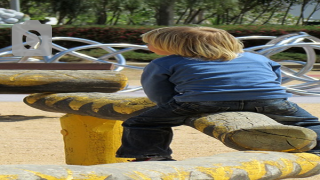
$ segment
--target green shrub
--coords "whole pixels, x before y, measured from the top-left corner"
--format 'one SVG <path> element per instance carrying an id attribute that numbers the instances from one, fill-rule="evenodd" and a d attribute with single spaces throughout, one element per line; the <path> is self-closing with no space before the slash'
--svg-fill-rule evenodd
<path id="1" fill-rule="evenodd" d="M 153 27 L 147 26 L 53 26 L 53 37 L 74 37 L 87 39 L 103 43 L 117 43 L 144 44 L 140 39 L 141 34 L 159 27 L 151 26 Z M 245 25 L 247 26 L 235 25 L 223 25 L 221 26 L 214 26 L 214 27 L 227 30 L 236 37 L 247 36 L 279 36 L 292 33 L 303 32 L 307 33 L 320 39 L 320 26 L 253 26 Z M 304 52 L 301 48 L 292 52 L 285 52 L 279 53 L 271 57 L 273 60 L 299 60 L 306 61 L 306 56 Z M 128 52 L 123 54 L 127 60 L 138 61 L 148 61 L 161 57 L 152 53 L 136 51 L 134 52 Z M 0 49 L 11 45 L 11 28 L 0 28 Z M 259 39 L 257 40 L 250 40 L 244 41 L 245 47 L 249 47 L 262 45 L 268 42 L 270 40 L 263 40 Z M 68 48 L 85 45 L 84 43 L 60 41 L 56 41 L 52 42 Z M 84 50 L 83 52 L 95 57 L 99 57 L 107 52 L 101 49 Z M 64 56 L 62 60 L 73 60 L 78 61 L 79 59 L 72 56 Z M 317 62 L 320 62 L 318 55 Z M 298 53 L 293 53 L 297 51 Z"/>
<path id="2" fill-rule="evenodd" d="M 123 43 L 140 44 L 144 44 L 141 40 L 140 35 L 152 29 L 159 28 L 154 26 L 53 26 L 52 31 L 53 37 L 74 37 L 87 39 L 95 41 L 102 43 Z M 316 26 L 271 26 L 230 25 L 222 25 L 220 26 L 215 26 L 213 27 L 224 29 L 228 31 L 232 34 L 237 37 L 244 36 L 251 36 L 255 35 L 264 36 L 279 36 L 291 33 L 300 32 L 305 32 L 320 39 L 320 27 Z M 11 28 L 0 28 L 0 48 L 6 47 L 11 45 Z M 82 43 L 68 42 L 56 42 L 69 48 L 81 45 L 83 45 Z M 255 41 L 251 40 L 245 43 L 246 47 L 249 47 L 261 44 L 263 41 L 259 40 Z"/>

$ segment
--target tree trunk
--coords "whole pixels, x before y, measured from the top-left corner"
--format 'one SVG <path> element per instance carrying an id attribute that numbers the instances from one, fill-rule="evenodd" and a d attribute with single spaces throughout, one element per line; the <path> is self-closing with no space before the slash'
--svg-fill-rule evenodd
<path id="1" fill-rule="evenodd" d="M 301 24 L 300 23 L 301 20 L 303 25 L 304 16 L 304 12 L 307 4 L 308 4 L 309 0 L 303 0 L 303 3 L 301 5 L 301 11 L 296 24 L 297 25 Z"/>
<path id="2" fill-rule="evenodd" d="M 285 12 L 285 14 L 283 18 L 282 17 L 281 25 L 284 25 L 289 12 L 293 4 L 293 2 L 291 2 L 287 8 Z"/>
<path id="3" fill-rule="evenodd" d="M 106 24 L 107 16 L 106 12 L 105 11 L 101 11 L 97 13 L 97 17 L 96 24 L 98 24 L 102 25 Z"/>
<path id="4" fill-rule="evenodd" d="M 173 22 L 174 16 L 174 7 L 175 1 L 173 0 L 163 0 L 160 5 L 158 9 L 156 18 L 157 20 L 157 25 L 162 26 L 170 26 L 174 24 L 174 20 Z"/>

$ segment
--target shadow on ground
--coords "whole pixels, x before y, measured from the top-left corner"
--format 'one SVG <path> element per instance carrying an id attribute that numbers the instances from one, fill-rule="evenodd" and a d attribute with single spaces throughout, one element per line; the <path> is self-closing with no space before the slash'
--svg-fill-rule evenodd
<path id="1" fill-rule="evenodd" d="M 33 120 L 37 119 L 52 118 L 56 118 L 56 117 L 40 116 L 32 116 L 16 115 L 0 115 L 0 122 L 16 122 L 20 121 Z"/>

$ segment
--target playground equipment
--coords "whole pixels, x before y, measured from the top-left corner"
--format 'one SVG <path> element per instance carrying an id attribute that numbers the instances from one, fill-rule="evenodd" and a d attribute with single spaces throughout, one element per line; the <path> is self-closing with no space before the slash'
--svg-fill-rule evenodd
<path id="1" fill-rule="evenodd" d="M 320 156 L 302 152 L 312 149 L 315 145 L 316 134 L 311 130 L 300 127 L 282 125 L 261 114 L 246 112 L 229 112 L 190 117 L 185 124 L 219 140 L 227 146 L 241 151 L 175 162 L 143 162 L 123 163 L 130 159 L 113 157 L 120 144 L 121 132 L 121 121 L 138 114 L 155 105 L 145 97 L 128 97 L 116 92 L 135 91 L 142 88 L 124 89 L 127 81 L 120 71 L 124 68 L 143 69 L 139 67 L 126 65 L 125 59 L 120 53 L 138 49 L 146 49 L 146 46 L 126 44 L 102 44 L 93 41 L 76 38 L 53 38 L 53 40 L 69 40 L 85 42 L 91 45 L 88 45 L 69 49 L 53 44 L 53 48 L 62 51 L 57 54 L 39 59 L 32 57 L 6 57 L 11 54 L 10 47 L 0 50 L 0 56 L 7 56 L 0 59 L 1 63 L 27 63 L 34 62 L 67 64 L 59 61 L 61 57 L 67 54 L 77 56 L 93 63 L 109 63 L 115 66 L 114 70 L 105 74 L 100 70 L 91 71 L 92 77 L 87 77 L 88 81 L 99 82 L 103 76 L 104 86 L 97 88 L 93 86 L 81 92 L 81 87 L 89 85 L 84 80 L 82 85 L 81 79 L 86 77 L 89 71 L 84 73 L 82 78 L 72 78 L 79 71 L 73 70 L 62 70 L 58 73 L 49 74 L 51 70 L 0 70 L 8 75 L 2 78 L 0 82 L 5 88 L 14 87 L 18 89 L 28 89 L 27 93 L 35 93 L 26 97 L 24 101 L 27 105 L 45 111 L 67 113 L 61 118 L 62 134 L 64 138 L 67 165 L 56 166 L 46 165 L 0 165 L 0 179 L 100 179 L 220 179 L 277 179 L 309 177 L 320 173 Z M 289 91 L 303 95 L 310 94 L 318 95 L 319 94 L 308 90 L 318 86 L 319 81 L 304 74 L 311 70 L 315 62 L 315 56 L 314 49 L 319 49 L 320 40 L 304 33 L 299 33 L 278 37 L 269 36 L 257 37 L 238 37 L 243 40 L 258 39 L 271 39 L 269 43 L 256 47 L 249 48 L 245 50 L 259 53 L 268 56 L 281 52 L 290 47 L 302 47 L 307 53 L 307 60 L 298 72 L 285 67 L 283 80 L 287 82 L 295 80 L 303 81 L 304 83 L 287 87 Z M 85 55 L 76 51 L 91 48 L 104 48 L 109 54 L 97 58 Z M 46 83 L 46 79 L 55 83 L 54 87 L 59 86 L 64 88 L 54 88 Z M 76 84 L 80 85 L 75 90 L 64 85 L 68 84 Z M 109 57 L 116 57 L 117 63 L 109 61 Z M 20 73 L 30 74 L 18 79 Z M 45 85 L 38 89 L 38 84 Z M 312 42 L 302 42 L 306 39 Z M 115 50 L 120 47 L 125 49 Z M 103 91 L 96 89 L 108 89 Z M 56 72 L 60 70 L 52 70 Z"/>
<path id="2" fill-rule="evenodd" d="M 114 158 L 115 152 L 120 145 L 121 130 L 120 121 L 142 112 L 155 105 L 145 97 L 127 97 L 117 93 L 37 93 L 29 95 L 24 99 L 25 103 L 32 107 L 46 111 L 67 113 L 61 118 L 62 134 L 64 138 L 67 165 L 56 166 L 48 165 L 6 165 L 0 166 L 0 178 L 15 179 L 71 179 L 148 179 L 249 179 L 277 179 L 307 177 L 315 175 L 320 173 L 320 157 L 312 154 L 299 152 L 310 150 L 314 147 L 316 135 L 313 131 L 304 128 L 282 125 L 261 114 L 246 112 L 228 112 L 191 117 L 187 120 L 186 124 L 219 140 L 227 146 L 236 149 L 245 151 L 215 155 L 210 157 L 204 157 L 174 162 L 138 162 L 124 163 L 131 159 Z"/>
<path id="3" fill-rule="evenodd" d="M 291 48 L 302 48 L 305 52 L 307 56 L 306 61 L 284 60 L 279 62 L 283 64 L 282 68 L 283 76 L 283 84 L 287 87 L 287 91 L 299 95 L 320 95 L 320 93 L 314 88 L 320 87 L 320 80 L 307 75 L 305 74 L 312 70 L 316 62 L 316 55 L 315 50 L 320 50 L 320 39 L 303 32 L 299 32 L 281 36 L 252 36 L 236 37 L 239 39 L 244 41 L 251 40 L 271 40 L 267 43 L 262 45 L 246 48 L 244 49 L 245 51 L 258 53 L 271 58 L 272 60 L 272 55 L 279 53 Z M 0 63 L 31 63 L 35 62 L 48 63 L 67 63 L 60 61 L 62 57 L 67 55 L 74 56 L 88 63 L 109 63 L 114 64 L 115 68 L 114 71 L 120 71 L 124 68 L 130 68 L 140 70 L 144 67 L 132 66 L 126 64 L 126 60 L 122 53 L 130 51 L 141 50 L 148 50 L 145 45 L 139 45 L 119 43 L 103 44 L 99 42 L 86 39 L 71 37 L 52 37 L 52 48 L 59 52 L 51 56 L 35 57 L 30 57 L 26 56 L 22 57 L 12 56 L 12 48 L 11 46 L 0 49 Z M 80 50 L 86 50 L 94 48 L 100 48 L 106 51 L 105 55 L 98 57 L 93 57 L 80 52 Z M 85 45 L 68 49 L 55 43 L 58 41 L 71 41 L 84 43 L 89 45 Z M 121 92 L 132 92 L 143 89 L 140 87 L 134 87 L 126 86 L 128 87 Z M 298 71 L 286 67 L 286 63 L 301 65 L 301 67 Z M 110 58 L 115 58 L 116 62 L 110 60 Z M 298 83 L 290 83 L 294 81 Z"/>
<path id="4" fill-rule="evenodd" d="M 40 178 L 45 179 L 139 179 L 240 179 L 268 179 L 272 180 L 277 179 L 309 177 L 320 173 L 320 157 L 307 153 L 292 153 L 310 150 L 315 144 L 315 133 L 308 129 L 281 125 L 264 115 L 247 112 L 229 112 L 192 117 L 188 119 L 186 124 L 218 139 L 228 147 L 244 151 L 216 155 L 209 157 L 202 157 L 173 162 L 139 162 L 123 163 L 130 159 L 114 158 L 114 153 L 119 146 L 121 130 L 119 121 L 140 113 L 155 105 L 145 97 L 128 97 L 114 93 L 59 93 L 55 94 L 37 93 L 24 98 L 24 102 L 32 107 L 46 111 L 68 113 L 61 118 L 62 132 L 64 139 L 67 165 L 0 165 L 0 178 L 23 179 L 35 180 Z M 248 149 L 259 150 L 264 151 L 248 151 Z"/>

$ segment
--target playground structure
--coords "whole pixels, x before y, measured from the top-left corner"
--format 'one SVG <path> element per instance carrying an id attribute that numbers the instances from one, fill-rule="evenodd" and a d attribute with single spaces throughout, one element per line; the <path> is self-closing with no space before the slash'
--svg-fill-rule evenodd
<path id="1" fill-rule="evenodd" d="M 261 114 L 245 112 L 229 112 L 190 117 L 185 124 L 219 140 L 227 146 L 241 151 L 234 153 L 219 154 L 214 156 L 190 159 L 174 162 L 140 162 L 124 163 L 131 159 L 115 158 L 115 151 L 120 146 L 121 129 L 121 120 L 140 113 L 155 105 L 145 97 L 128 97 L 115 93 L 98 93 L 94 92 L 78 93 L 35 93 L 25 97 L 24 102 L 29 106 L 46 111 L 67 113 L 61 119 L 62 134 L 65 142 L 66 165 L 40 165 L 0 165 L 0 178 L 15 179 L 95 179 L 211 179 L 277 179 L 307 177 L 315 175 L 320 173 L 320 156 L 302 152 L 314 148 L 316 135 L 313 131 L 304 128 L 282 125 Z M 124 83 L 118 80 L 119 85 Z M 68 80 L 72 85 L 72 80 Z"/>
<path id="2" fill-rule="evenodd" d="M 299 32 L 281 36 L 252 36 L 236 37 L 242 41 L 253 40 L 271 40 L 265 44 L 257 46 L 245 48 L 244 50 L 248 52 L 254 52 L 272 58 L 271 56 L 291 48 L 302 48 L 305 52 L 307 56 L 306 61 L 284 60 L 279 63 L 283 64 L 282 68 L 283 76 L 283 84 L 289 83 L 286 87 L 288 92 L 299 95 L 320 95 L 320 92 L 315 91 L 314 89 L 320 86 L 320 80 L 307 75 L 305 74 L 312 70 L 316 62 L 316 55 L 315 50 L 320 50 L 320 39 L 303 32 Z M 37 57 L 30 57 L 26 56 L 22 57 L 12 56 L 12 46 L 7 47 L 0 49 L 0 63 L 67 63 L 60 61 L 63 56 L 69 55 L 74 56 L 88 63 L 109 63 L 114 64 L 115 68 L 114 71 L 120 71 L 126 68 L 141 70 L 144 68 L 143 67 L 127 65 L 126 60 L 122 53 L 130 51 L 141 50 L 148 50 L 146 45 L 140 45 L 119 43 L 103 44 L 99 42 L 86 39 L 71 37 L 52 37 L 52 48 L 60 53 L 49 56 Z M 106 51 L 105 55 L 98 57 L 93 57 L 77 51 L 83 50 L 94 49 L 96 48 L 102 49 Z M 55 43 L 57 41 L 71 41 L 89 44 L 68 49 Z M 302 66 L 298 71 L 285 67 L 286 63 L 297 64 Z M 143 89 L 141 87 L 131 87 L 129 86 L 121 92 L 132 92 Z M 297 84 L 289 84 L 293 81 L 300 82 Z M 110 61 L 110 58 L 115 58 L 116 62 Z"/>
<path id="3" fill-rule="evenodd" d="M 232 112 L 192 117 L 188 119 L 186 124 L 221 141 L 226 146 L 239 150 L 241 152 L 222 154 L 213 156 L 174 162 L 146 162 L 124 163 L 129 159 L 114 158 L 114 153 L 119 145 L 121 134 L 121 121 L 146 110 L 155 105 L 145 97 L 127 97 L 115 92 L 133 92 L 142 88 L 126 88 L 126 78 L 121 75 L 121 69 L 126 68 L 142 69 L 141 67 L 129 66 L 121 53 L 128 51 L 140 49 L 147 50 L 146 46 L 127 44 L 104 44 L 84 39 L 63 37 L 65 38 L 53 38 L 53 40 L 68 40 L 85 42 L 91 44 L 69 49 L 53 44 L 53 48 L 62 51 L 57 54 L 39 59 L 32 57 L 17 57 L 11 56 L 10 46 L 0 50 L 0 63 L 56 63 L 67 64 L 59 61 L 63 55 L 73 55 L 93 63 L 112 63 L 116 68 L 111 72 L 99 70 L 85 72 L 74 70 L 0 70 L 7 76 L 0 79 L 0 84 L 4 89 L 15 88 L 17 94 L 19 89 L 28 89 L 27 93 L 36 93 L 25 97 L 24 102 L 29 106 L 46 111 L 67 113 L 61 118 L 62 134 L 64 138 L 67 165 L 56 166 L 46 165 L 0 165 L 0 179 L 57 179 L 148 179 L 277 179 L 309 177 L 320 173 L 320 156 L 302 152 L 312 149 L 315 144 L 315 132 L 304 128 L 281 125 L 271 119 L 260 114 L 243 112 Z M 286 62 L 302 64 L 302 68 L 298 72 L 283 66 L 283 81 L 288 82 L 296 80 L 304 82 L 300 84 L 287 86 L 288 90 L 293 93 L 303 95 L 319 95 L 311 90 L 319 85 L 319 80 L 306 75 L 313 67 L 316 56 L 314 50 L 320 48 L 320 40 L 304 33 L 299 33 L 278 37 L 270 36 L 238 37 L 243 40 L 258 39 L 271 39 L 268 44 L 250 48 L 244 50 L 259 53 L 268 57 L 292 47 L 302 47 L 307 53 L 307 62 L 298 62 L 287 60 Z M 97 58 L 85 55 L 76 51 L 92 48 L 103 48 L 109 53 Z M 89 88 L 81 92 L 81 80 L 84 76 L 88 81 L 97 82 Z M 68 87 L 62 92 L 52 88 L 58 85 L 64 88 L 66 84 L 79 86 L 74 89 Z M 106 76 L 104 85 L 98 87 L 101 78 Z M 109 57 L 116 57 L 117 63 L 109 61 Z M 11 93 L 8 89 L 0 93 Z M 78 73 L 80 78 L 73 77 Z M 258 139 L 259 143 L 250 139 Z M 58 75 L 67 75 L 62 78 Z M 119 51 L 113 48 L 121 48 Z M 91 73 L 92 77 L 86 77 Z"/>

